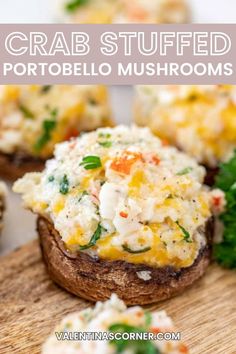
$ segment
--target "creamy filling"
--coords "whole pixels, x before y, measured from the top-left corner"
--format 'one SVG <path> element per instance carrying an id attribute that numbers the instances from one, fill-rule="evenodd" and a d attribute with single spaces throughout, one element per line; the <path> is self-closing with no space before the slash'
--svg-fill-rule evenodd
<path id="1" fill-rule="evenodd" d="M 102 86 L 57 85 L 51 86 L 23 85 L 21 86 L 8 85 L 1 86 L 0 95 L 0 151 L 10 154 L 20 151 L 24 152 L 30 155 L 46 158 L 52 155 L 55 144 L 68 139 L 73 136 L 77 136 L 83 131 L 95 129 L 101 126 L 105 126 L 111 124 L 106 89 Z"/>
<path id="2" fill-rule="evenodd" d="M 136 99 L 136 122 L 141 125 L 148 125 L 154 133 L 170 142 L 197 159 L 198 162 L 214 167 L 220 162 L 228 160 L 236 147 L 236 126 L 235 122 L 236 110 L 236 86 L 230 85 L 165 85 L 163 86 L 138 86 L 136 89 L 137 94 Z"/>
<path id="3" fill-rule="evenodd" d="M 191 266 L 206 243 L 205 226 L 214 211 L 215 194 L 202 184 L 206 171 L 191 158 L 172 147 L 165 146 L 162 141 L 152 135 L 149 130 L 133 127 L 119 126 L 115 128 L 101 129 L 56 146 L 55 158 L 47 162 L 45 170 L 41 173 L 28 174 L 14 185 L 14 191 L 22 193 L 25 205 L 33 211 L 50 219 L 69 250 L 96 253 L 103 259 L 120 259 L 135 263 L 143 263 L 155 266 L 165 266 L 186 267 Z M 217 194 L 218 212 L 224 207 L 224 194 L 218 191 L 213 191 Z"/>
<path id="4" fill-rule="evenodd" d="M 66 13 L 68 20 L 75 23 L 182 23 L 186 22 L 188 15 L 188 11 L 186 1 L 182 0 L 154 0 L 150 1 L 144 0 L 134 0 L 131 2 L 127 0 L 87 0 L 81 5 L 72 9 L 65 11 L 70 3 L 71 1 L 67 0 L 63 2 L 63 12 Z"/>
<path id="5" fill-rule="evenodd" d="M 80 341 L 74 341 L 68 340 L 58 341 L 55 335 L 55 332 L 59 333 L 90 332 L 111 332 L 112 326 L 119 324 L 121 329 L 126 330 L 127 326 L 131 326 L 132 330 L 141 329 L 146 332 L 159 333 L 176 332 L 172 320 L 166 315 L 165 311 L 153 312 L 151 313 L 138 306 L 127 308 L 123 302 L 118 299 L 116 295 L 112 295 L 110 300 L 104 303 L 97 303 L 94 309 L 91 308 L 66 316 L 56 328 L 53 334 L 49 337 L 43 346 L 42 354 L 90 354 L 92 353 L 113 354 L 117 353 L 116 344 L 112 344 L 108 340 L 98 341 L 90 341 L 86 340 Z M 188 353 L 187 347 L 179 340 L 159 340 L 152 341 L 151 345 L 163 354 L 173 354 Z M 136 354 L 135 349 L 131 347 L 122 351 L 121 354 Z"/>

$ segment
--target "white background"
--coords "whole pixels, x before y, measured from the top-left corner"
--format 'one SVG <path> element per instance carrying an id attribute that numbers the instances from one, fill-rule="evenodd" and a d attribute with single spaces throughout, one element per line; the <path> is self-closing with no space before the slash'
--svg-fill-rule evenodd
<path id="1" fill-rule="evenodd" d="M 7 211 L 5 215 L 5 225 L 1 239 L 0 250 L 0 254 L 4 254 L 18 246 L 36 237 L 35 226 L 35 217 L 29 212 L 24 210 L 21 206 L 20 198 L 12 193 L 10 191 L 7 200 Z M 55 11 L 55 4 L 61 0 L 0 0 L 0 23 L 52 23 L 57 21 L 57 15 Z M 236 23 L 236 0 L 189 0 L 193 16 L 192 15 L 193 22 L 200 23 Z M 130 123 L 132 114 L 132 91 L 130 87 L 112 87 L 110 90 L 112 105 L 115 120 L 119 123 Z M 9 184 L 9 191 L 11 187 Z"/>

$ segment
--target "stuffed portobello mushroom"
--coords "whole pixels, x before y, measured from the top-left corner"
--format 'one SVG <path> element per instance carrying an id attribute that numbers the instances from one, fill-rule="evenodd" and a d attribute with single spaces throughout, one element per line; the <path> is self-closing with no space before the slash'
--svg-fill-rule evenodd
<path id="1" fill-rule="evenodd" d="M 196 159 L 200 163 L 205 165 L 208 170 L 208 181 L 212 184 L 214 175 L 218 172 L 218 164 L 228 160 L 236 147 L 236 86 L 232 85 L 165 85 L 161 86 L 136 86 L 135 113 L 135 120 L 138 125 L 145 126 L 149 126 L 154 133 L 173 144 Z"/>
<path id="2" fill-rule="evenodd" d="M 224 194 L 219 190 L 211 190 L 203 184 L 205 169 L 197 164 L 195 160 L 180 152 L 176 148 L 167 146 L 146 128 L 118 126 L 118 127 L 100 129 L 56 146 L 54 159 L 48 161 L 44 172 L 27 174 L 14 184 L 14 191 L 22 194 L 25 206 L 39 215 L 37 226 L 44 258 L 52 279 L 69 291 L 82 297 L 94 301 L 108 299 L 113 291 L 128 304 L 149 304 L 167 298 L 179 292 L 192 283 L 204 273 L 210 260 L 214 213 L 220 212 L 224 205 Z"/>
<path id="3" fill-rule="evenodd" d="M 179 334 L 176 329 L 170 317 L 168 317 L 165 311 L 154 312 L 150 312 L 139 306 L 128 308 L 114 293 L 109 300 L 104 303 L 98 302 L 94 308 L 88 308 L 79 312 L 73 313 L 68 315 L 63 319 L 43 345 L 42 354 L 114 354 L 118 353 L 123 354 L 189 354 L 187 346 L 181 341 L 173 338 Z M 104 336 L 105 340 L 69 340 L 69 335 L 75 336 L 76 333 L 84 334 L 84 332 L 93 332 Z M 143 334 L 147 339 L 132 340 L 119 340 L 119 336 L 115 337 L 116 332 L 121 336 L 128 333 L 137 334 Z M 58 341 L 55 333 L 65 339 Z"/>
<path id="4" fill-rule="evenodd" d="M 185 0 L 135 0 L 131 1 L 125 0 L 67 0 L 65 1 L 61 1 L 62 5 L 60 11 L 62 16 L 66 22 L 77 23 L 93 23 L 97 24 L 124 23 L 183 23 L 188 22 L 189 16 L 189 9 Z"/>
<path id="5" fill-rule="evenodd" d="M 76 85 L 72 86 L 62 85 L 47 86 L 27 85 L 18 86 L 9 85 L 0 87 L 0 175 L 6 179 L 14 180 L 28 172 L 33 171 L 39 171 L 43 169 L 45 160 L 52 156 L 55 144 L 68 139 L 73 136 L 77 136 L 81 131 L 89 131 L 102 126 L 111 125 L 107 94 L 106 88 L 102 86 L 82 86 Z"/>

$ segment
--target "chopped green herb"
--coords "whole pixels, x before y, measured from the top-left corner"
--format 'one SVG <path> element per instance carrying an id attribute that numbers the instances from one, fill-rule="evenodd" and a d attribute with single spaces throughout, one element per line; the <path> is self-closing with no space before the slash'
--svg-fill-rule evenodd
<path id="1" fill-rule="evenodd" d="M 78 202 L 80 202 L 84 196 L 88 195 L 88 192 L 87 191 L 83 191 L 80 197 L 79 198 Z"/>
<path id="2" fill-rule="evenodd" d="M 216 182 L 215 185 L 218 189 L 219 188 L 225 192 L 228 192 L 231 187 L 233 186 L 236 181 L 236 149 L 233 156 L 228 162 L 220 164 L 219 168 L 220 168 L 219 172 L 216 178 Z"/>
<path id="3" fill-rule="evenodd" d="M 100 146 L 101 145 L 102 147 L 109 148 L 112 146 L 112 142 L 108 141 L 103 141 L 105 142 L 98 142 Z"/>
<path id="4" fill-rule="evenodd" d="M 49 92 L 52 87 L 51 85 L 44 85 L 46 86 L 42 86 L 41 92 L 44 93 L 45 93 Z"/>
<path id="5" fill-rule="evenodd" d="M 147 328 L 149 328 L 152 322 L 152 314 L 148 311 L 146 311 L 145 314 L 145 324 Z"/>
<path id="6" fill-rule="evenodd" d="M 106 148 L 108 148 L 112 146 L 112 142 L 108 140 L 111 138 L 111 134 L 110 133 L 106 133 L 100 132 L 98 135 L 98 136 L 100 139 L 99 138 L 98 144 Z"/>
<path id="7" fill-rule="evenodd" d="M 229 268 L 236 268 L 236 149 L 232 158 L 227 162 L 220 165 L 220 170 L 218 175 L 216 179 L 215 187 L 222 189 L 225 193 L 225 196 L 227 204 L 226 210 L 220 217 L 220 218 L 224 225 L 223 242 L 214 245 L 213 252 L 215 259 L 223 266 Z"/>
<path id="8" fill-rule="evenodd" d="M 55 179 L 55 177 L 51 175 L 51 176 L 48 177 L 48 180 L 49 182 L 53 182 Z"/>
<path id="9" fill-rule="evenodd" d="M 176 175 L 181 176 L 189 173 L 194 169 L 191 167 L 187 167 L 179 171 Z"/>
<path id="10" fill-rule="evenodd" d="M 97 228 L 94 233 L 89 242 L 87 245 L 80 246 L 80 250 L 85 250 L 89 248 L 93 247 L 100 238 L 102 233 L 103 228 L 102 227 L 99 223 L 97 227 Z"/>
<path id="11" fill-rule="evenodd" d="M 36 142 L 34 146 L 34 150 L 38 153 L 42 150 L 45 145 L 50 141 L 52 132 L 56 127 L 57 122 L 56 121 L 55 119 L 58 111 L 55 109 L 51 111 L 50 115 L 50 119 L 48 119 L 44 120 L 42 126 L 43 130 L 42 134 Z"/>
<path id="12" fill-rule="evenodd" d="M 101 161 L 99 156 L 87 156 L 83 158 L 81 164 L 80 162 L 80 166 L 83 166 L 86 170 L 95 169 L 101 167 L 102 165 Z"/>
<path id="13" fill-rule="evenodd" d="M 64 195 L 66 195 L 69 191 L 69 183 L 68 179 L 66 175 L 65 174 L 60 182 L 60 193 Z"/>
<path id="14" fill-rule="evenodd" d="M 65 5 L 65 10 L 69 12 L 73 12 L 75 11 L 81 6 L 85 5 L 88 1 L 89 0 L 72 0 Z"/>
<path id="15" fill-rule="evenodd" d="M 26 106 L 20 105 L 19 107 L 20 111 L 24 114 L 25 118 L 34 119 L 35 116 L 34 115 Z"/>
<path id="16" fill-rule="evenodd" d="M 51 118 L 54 118 L 55 119 L 58 113 L 58 109 L 56 108 L 54 109 L 50 112 Z"/>
<path id="17" fill-rule="evenodd" d="M 177 220 L 176 223 L 181 230 L 183 234 L 184 238 L 184 239 L 186 242 L 191 243 L 192 241 L 189 233 L 182 225 L 181 226 Z"/>
<path id="18" fill-rule="evenodd" d="M 107 139 L 111 138 L 111 134 L 109 133 L 103 133 L 101 132 L 97 135 L 101 138 L 107 138 Z"/>
<path id="19" fill-rule="evenodd" d="M 112 344 L 116 347 L 116 353 L 122 353 L 127 350 L 127 353 L 130 349 L 134 354 L 160 354 L 160 351 L 155 346 L 153 342 L 149 340 L 140 340 L 122 339 L 120 340 L 114 339 L 109 342 Z M 146 329 L 141 327 L 131 326 L 127 324 L 119 323 L 110 326 L 108 330 L 113 333 L 145 333 Z"/>
<path id="20" fill-rule="evenodd" d="M 123 250 L 129 253 L 135 254 L 144 253 L 152 249 L 150 248 L 152 247 L 146 247 L 142 249 L 136 250 L 132 250 L 130 247 L 125 244 L 122 245 Z"/>
<path id="21" fill-rule="evenodd" d="M 51 137 L 51 132 L 55 129 L 56 125 L 56 121 L 50 120 L 45 120 L 43 123 L 43 133 L 39 139 L 37 141 L 34 146 L 34 148 L 36 152 L 40 152 L 45 145 L 50 141 Z"/>

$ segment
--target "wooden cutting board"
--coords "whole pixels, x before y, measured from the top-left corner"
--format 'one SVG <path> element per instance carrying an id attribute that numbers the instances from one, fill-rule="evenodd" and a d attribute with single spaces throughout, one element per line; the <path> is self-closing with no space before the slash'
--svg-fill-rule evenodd
<path id="1" fill-rule="evenodd" d="M 33 241 L 0 260 L 0 354 L 38 354 L 42 344 L 59 320 L 65 315 L 71 312 L 80 310 L 90 305 L 90 303 L 69 294 L 55 285 L 49 278 L 44 266 L 37 241 Z M 236 354 L 236 272 L 225 270 L 213 264 L 209 269 L 206 275 L 192 287 L 183 294 L 151 308 L 165 309 L 175 322 L 182 335 L 182 339 L 189 345 L 192 354 Z"/>

